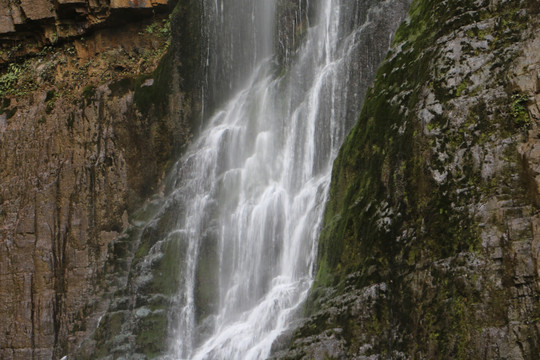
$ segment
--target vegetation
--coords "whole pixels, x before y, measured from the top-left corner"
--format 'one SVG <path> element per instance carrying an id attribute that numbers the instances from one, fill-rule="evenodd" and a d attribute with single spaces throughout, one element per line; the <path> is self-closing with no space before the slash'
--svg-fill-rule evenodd
<path id="1" fill-rule="evenodd" d="M 156 34 L 166 38 L 169 38 L 170 34 L 170 20 L 168 19 L 162 19 L 161 22 L 157 21 L 157 20 L 145 27 L 145 33 L 151 35 Z"/>
<path id="2" fill-rule="evenodd" d="M 53 41 L 57 35 L 53 33 L 51 44 L 38 48 L 34 46 L 24 53 L 20 44 L 8 50 L 3 50 L 0 54 L 0 65 L 4 60 L 5 67 L 0 69 L 0 98 L 7 97 L 24 97 L 38 89 L 45 89 L 56 92 L 55 99 L 46 99 L 46 106 L 47 113 L 52 112 L 56 99 L 65 98 L 72 100 L 78 99 L 80 95 L 87 100 L 92 97 L 96 85 L 106 82 L 119 80 L 125 77 L 133 77 L 133 74 L 146 74 L 152 71 L 166 52 L 170 44 L 170 20 L 159 18 L 139 32 L 141 47 L 136 49 L 127 49 L 110 47 L 101 52 L 99 56 L 89 59 L 77 51 L 77 46 L 81 49 L 87 48 L 87 42 L 92 41 L 91 37 L 87 39 L 81 37 L 70 42 L 64 43 Z M 156 34 L 158 40 L 156 44 Z"/>
<path id="3" fill-rule="evenodd" d="M 28 65 L 26 62 L 22 64 L 10 63 L 4 73 L 0 75 L 0 98 L 9 95 L 22 96 L 27 94 L 27 93 L 36 89 L 36 85 L 28 70 Z"/>
<path id="4" fill-rule="evenodd" d="M 470 74 L 465 73 L 459 82 L 451 83 L 445 74 L 456 67 L 444 61 L 447 56 L 439 39 L 451 40 L 466 36 L 488 42 L 488 48 L 475 48 L 462 41 L 461 58 L 483 55 L 491 60 L 490 87 L 506 82 L 509 66 L 518 53 L 509 50 L 509 45 L 518 41 L 529 18 L 527 12 L 501 5 L 490 9 L 469 0 L 453 5 L 433 0 L 414 0 L 408 18 L 400 27 L 395 37 L 394 48 L 378 72 L 373 87 L 368 93 L 358 121 L 342 147 L 333 168 L 331 189 L 319 245 L 319 262 L 315 285 L 309 300 L 307 312 L 312 315 L 333 306 L 325 296 L 332 288 L 333 300 L 355 288 L 385 284 L 389 288 L 375 297 L 374 309 L 365 310 L 374 317 L 359 325 L 356 318 L 313 317 L 313 328 L 305 327 L 295 336 L 304 337 L 338 326 L 343 328 L 351 350 L 372 340 L 372 354 L 390 355 L 395 351 L 419 357 L 454 359 L 474 358 L 471 336 L 505 318 L 500 310 L 485 319 L 477 317 L 474 309 L 481 296 L 472 284 L 482 284 L 493 299 L 503 299 L 504 295 L 479 275 L 476 283 L 467 278 L 476 270 L 462 270 L 481 254 L 481 227 L 473 205 L 495 196 L 506 197 L 505 191 L 514 191 L 513 198 L 523 198 L 515 179 L 517 157 L 514 145 L 509 145 L 502 156 L 508 164 L 504 170 L 489 176 L 482 174 L 471 153 L 474 146 L 480 153 L 491 154 L 503 138 L 513 144 L 520 129 L 530 123 L 526 95 L 497 93 L 490 97 L 484 97 Z M 515 1 L 515 7 L 533 9 L 531 1 Z M 451 118 L 448 114 L 458 101 L 461 107 Z M 440 111 L 425 107 L 428 102 L 438 104 Z M 503 191 L 500 184 L 513 184 Z M 505 306 L 494 302 L 494 310 Z M 482 22 L 482 29 L 470 26 Z M 427 109 L 429 113 L 419 113 L 419 109 Z M 462 111 L 463 121 L 456 121 Z M 425 100 L 429 93 L 435 99 Z"/>
<path id="5" fill-rule="evenodd" d="M 526 126 L 530 125 L 530 118 L 526 106 L 529 100 L 527 96 L 523 94 L 514 94 L 512 96 L 511 113 L 515 123 L 519 127 Z"/>

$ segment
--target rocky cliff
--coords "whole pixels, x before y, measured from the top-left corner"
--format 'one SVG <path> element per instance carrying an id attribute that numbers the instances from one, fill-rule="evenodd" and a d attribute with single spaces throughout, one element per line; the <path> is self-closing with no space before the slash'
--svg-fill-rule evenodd
<path id="1" fill-rule="evenodd" d="M 85 35 L 97 29 L 125 24 L 151 16 L 152 14 L 169 12 L 175 1 L 161 0 L 61 0 L 57 1 L 49 0 L 1 0 L 0 8 L 0 59 L 6 62 L 6 55 L 21 55 L 40 51 L 43 46 L 49 44 L 55 44 Z"/>
<path id="2" fill-rule="evenodd" d="M 378 72 L 374 85 L 368 94 L 357 124 L 342 148 L 334 165 L 331 190 L 320 241 L 317 279 L 306 308 L 308 317 L 294 334 L 288 350 L 276 353 L 276 358 L 289 359 L 422 359 L 537 359 L 540 355 L 540 242 L 538 204 L 538 139 L 540 120 L 540 8 L 537 1 L 504 0 L 454 1 L 415 0 L 407 19 L 397 32 L 393 48 Z"/>
<path id="3" fill-rule="evenodd" d="M 191 125 L 196 120 L 198 96 L 192 82 L 195 71 L 191 58 L 199 56 L 197 50 L 186 45 L 179 51 L 179 42 L 170 38 L 170 22 L 177 23 L 179 18 L 153 15 L 153 10 L 167 10 L 165 2 L 108 2 L 68 1 L 52 2 L 46 1 L 4 1 L 0 3 L 0 33 L 4 65 L 0 78 L 0 359 L 56 359 L 77 349 L 82 340 L 90 337 L 109 301 L 106 296 L 108 264 L 118 253 L 117 238 L 130 226 L 133 210 L 139 207 L 147 196 L 157 191 L 169 158 L 189 142 Z M 173 30 L 175 39 L 186 38 L 185 28 Z M 126 23 L 113 17 L 121 14 Z"/>
<path id="4" fill-rule="evenodd" d="M 539 229 L 540 135 L 540 8 L 536 0 L 415 0 L 368 95 L 357 123 L 335 162 L 331 191 L 320 242 L 317 279 L 299 327 L 275 343 L 275 359 L 406 359 L 410 358 L 447 359 L 537 359 L 540 355 L 540 240 Z M 168 346 L 169 314 L 179 274 L 175 265 L 185 249 L 175 241 L 161 242 L 169 218 L 151 221 L 161 209 L 182 204 L 166 204 L 161 196 L 161 180 L 170 159 L 188 143 L 200 109 L 200 49 L 202 45 L 199 0 L 180 0 L 171 18 L 153 15 L 168 8 L 162 1 L 0 1 L 0 359 L 57 359 L 67 354 L 74 358 L 151 358 L 162 354 Z M 280 0 L 278 59 L 285 67 L 300 43 L 310 17 L 305 1 Z"/>

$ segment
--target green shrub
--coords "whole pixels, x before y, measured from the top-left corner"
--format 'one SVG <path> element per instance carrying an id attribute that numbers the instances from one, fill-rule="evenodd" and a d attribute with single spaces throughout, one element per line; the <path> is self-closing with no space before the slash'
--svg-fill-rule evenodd
<path id="1" fill-rule="evenodd" d="M 526 106 L 528 102 L 528 96 L 521 94 L 513 94 L 512 97 L 511 110 L 511 114 L 514 120 L 515 125 L 519 127 L 526 126 L 530 125 L 530 120 L 528 112 Z"/>

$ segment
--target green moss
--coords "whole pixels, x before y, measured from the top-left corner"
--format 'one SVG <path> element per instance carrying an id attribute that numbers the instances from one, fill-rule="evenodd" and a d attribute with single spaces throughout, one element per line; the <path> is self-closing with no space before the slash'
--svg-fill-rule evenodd
<path id="1" fill-rule="evenodd" d="M 159 239 L 156 229 L 153 227 L 147 227 L 144 231 L 141 237 L 141 242 L 138 247 L 134 257 L 133 262 L 135 264 L 143 260 L 145 256 L 147 256 L 151 248 Z"/>
<path id="2" fill-rule="evenodd" d="M 156 243 L 158 241 L 166 238 L 170 230 L 175 223 L 177 215 L 175 211 L 168 210 L 163 212 L 157 223 L 151 223 L 142 230 L 141 241 L 134 257 L 133 261 L 134 265 L 143 260 L 150 250 Z M 152 214 L 154 210 L 151 205 L 146 214 L 147 215 Z M 145 216 L 145 211 L 137 215 L 139 216 Z"/>
<path id="3" fill-rule="evenodd" d="M 458 87 L 457 86 L 456 92 L 456 96 L 459 97 L 462 95 L 463 91 L 467 89 L 469 85 L 468 84 L 466 81 L 462 81 Z"/>
<path id="4" fill-rule="evenodd" d="M 147 358 L 152 359 L 162 355 L 166 348 L 167 342 L 168 318 L 166 312 L 153 312 L 139 321 L 137 329 L 135 342 L 137 351 L 147 356 Z"/>
<path id="5" fill-rule="evenodd" d="M 525 96 L 513 96 L 508 110 L 508 98 L 498 98 L 487 104 L 467 78 L 456 86 L 449 86 L 445 80 L 445 64 L 441 59 L 444 55 L 436 39 L 463 32 L 462 28 L 478 21 L 494 18 L 495 27 L 484 30 L 473 28 L 468 35 L 482 39 L 489 35 L 493 37 L 492 48 L 483 52 L 500 51 L 493 73 L 498 85 L 507 81 L 505 74 L 517 52 L 502 53 L 507 45 L 518 40 L 528 18 L 511 11 L 502 5 L 492 10 L 467 0 L 458 6 L 431 0 L 414 0 L 407 21 L 401 25 L 395 38 L 396 47 L 379 69 L 373 87 L 368 92 L 358 121 L 343 145 L 334 164 L 331 187 L 319 243 L 319 255 L 316 281 L 307 304 L 307 314 L 314 314 L 325 306 L 325 288 L 333 288 L 337 296 L 347 289 L 346 280 L 349 274 L 356 273 L 354 286 L 361 288 L 383 282 L 388 286 L 388 299 L 378 301 L 378 315 L 359 326 L 344 319 L 316 323 L 314 334 L 336 326 L 345 326 L 344 334 L 352 345 L 356 338 L 373 339 L 378 348 L 373 354 L 390 354 L 390 349 L 429 358 L 461 359 L 476 358 L 469 335 L 495 323 L 494 319 L 478 319 L 473 307 L 480 297 L 470 286 L 468 274 L 434 268 L 438 261 L 450 262 L 449 269 L 462 265 L 454 264 L 463 253 L 480 255 L 481 243 L 478 221 L 470 206 L 502 192 L 500 184 L 514 182 L 516 168 L 495 174 L 492 178 L 484 178 L 469 148 L 473 146 L 486 150 L 498 139 L 507 138 L 529 123 Z M 427 125 L 416 117 L 418 107 L 424 104 L 426 89 L 432 92 L 444 111 L 442 115 L 435 114 Z M 457 122 L 446 117 L 456 98 L 467 96 L 465 122 Z M 389 345 L 380 343 L 384 331 L 395 331 L 405 338 Z M 426 264 L 425 278 L 412 283 L 407 277 Z M 478 50 L 463 48 L 464 56 L 478 56 Z M 514 163 L 518 156 L 512 153 L 507 161 Z M 454 166 L 455 155 L 459 153 L 459 164 Z M 505 317 L 501 312 L 494 317 Z"/>
<path id="6" fill-rule="evenodd" d="M 513 94 L 511 100 L 512 98 L 511 109 L 511 114 L 514 120 L 515 125 L 518 127 L 522 127 L 529 126 L 531 122 L 528 111 L 526 107 L 529 100 L 527 96 L 522 94 Z"/>
<path id="7" fill-rule="evenodd" d="M 168 240 L 162 249 L 164 256 L 156 263 L 153 271 L 154 277 L 150 286 L 150 293 L 155 294 L 174 295 L 177 291 L 178 287 L 177 285 L 181 276 L 181 263 L 178 259 L 185 259 L 186 257 L 187 248 L 183 238 L 177 236 Z"/>
<path id="8" fill-rule="evenodd" d="M 121 333 L 122 326 L 126 319 L 126 312 L 116 312 L 114 313 L 109 313 L 105 314 L 101 320 L 100 325 L 97 329 L 93 336 L 94 339 L 99 345 L 96 350 L 95 354 L 96 358 L 101 358 L 106 356 L 111 353 L 111 345 L 110 340 Z"/>
<path id="9" fill-rule="evenodd" d="M 83 88 L 82 93 L 83 98 L 88 101 L 89 100 L 90 100 L 94 97 L 96 90 L 96 86 L 92 85 L 87 85 L 87 86 Z"/>
<path id="10" fill-rule="evenodd" d="M 400 43 L 406 41 L 414 42 L 421 36 L 425 36 L 425 30 L 429 19 L 425 17 L 430 15 L 432 8 L 436 2 L 434 1 L 420 1 L 416 0 L 412 2 L 409 12 L 409 17 L 400 27 L 397 31 L 395 37 L 395 42 Z"/>
<path id="11" fill-rule="evenodd" d="M 410 17 L 398 30 L 394 41 L 401 46 L 401 51 L 391 56 L 380 68 L 373 88 L 368 93 L 357 124 L 345 142 L 334 165 L 330 195 L 320 242 L 317 285 L 327 286 L 351 271 L 361 271 L 366 282 L 382 280 L 398 256 L 417 260 L 421 257 L 438 258 L 451 256 L 460 251 L 475 250 L 479 242 L 476 221 L 467 213 L 454 210 L 464 206 L 490 189 L 476 173 L 471 159 L 465 159 L 466 167 L 447 174 L 443 184 L 435 183 L 428 167 L 445 173 L 447 165 L 436 158 L 430 159 L 430 148 L 435 145 L 430 138 L 417 136 L 423 132 L 412 112 L 404 113 L 402 107 L 413 109 L 419 101 L 424 84 L 430 84 L 438 99 L 444 105 L 446 101 L 463 95 L 470 85 L 466 79 L 453 90 L 429 78 L 431 62 L 438 55 L 433 39 L 474 21 L 474 16 L 487 18 L 488 9 L 479 8 L 476 13 L 461 13 L 464 7 L 475 8 L 471 1 L 456 9 L 446 7 L 436 1 L 416 0 L 411 6 Z M 481 144 L 489 140 L 489 136 L 497 129 L 487 114 L 486 103 L 479 103 L 470 110 L 467 122 L 454 132 L 445 130 L 447 119 L 437 116 L 427 125 L 428 130 L 441 129 L 438 142 L 439 150 L 452 153 L 472 142 Z M 515 123 L 523 126 L 527 121 L 523 98 L 514 98 L 512 111 Z M 380 207 L 385 202 L 394 214 L 392 224 L 384 228 L 378 227 Z M 396 245 L 395 239 L 407 228 L 416 229 L 415 243 Z M 459 187 L 467 187 L 471 190 L 464 196 L 454 191 Z M 501 7 L 501 13 L 510 18 L 516 17 Z M 403 124 L 407 124 L 405 131 L 397 131 Z M 390 99 L 399 97 L 399 103 L 392 103 Z M 494 30 L 502 38 L 509 37 Z M 490 13 L 495 18 L 500 13 Z M 471 133 L 471 127 L 478 130 Z"/>
<path id="12" fill-rule="evenodd" d="M 167 52 L 161 60 L 157 68 L 151 76 L 145 75 L 138 78 L 136 82 L 134 97 L 134 101 L 140 111 L 146 116 L 152 108 L 159 119 L 166 111 L 170 92 L 171 94 L 171 83 L 173 71 L 173 56 L 171 52 Z M 145 81 L 152 78 L 153 84 L 149 86 L 144 85 Z"/>

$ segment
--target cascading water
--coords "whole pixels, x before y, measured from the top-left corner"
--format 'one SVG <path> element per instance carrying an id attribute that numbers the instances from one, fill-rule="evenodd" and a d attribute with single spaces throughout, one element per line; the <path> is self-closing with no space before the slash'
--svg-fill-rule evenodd
<path id="1" fill-rule="evenodd" d="M 375 69 L 387 51 L 394 25 L 390 25 L 375 36 L 372 28 L 394 1 L 323 0 L 204 0 L 207 46 L 205 97 L 209 108 L 224 103 L 205 122 L 204 128 L 169 176 L 167 202 L 157 217 L 161 221 L 166 218 L 170 229 L 165 240 L 179 243 L 186 258 L 180 259 L 181 279 L 172 315 L 174 319 L 170 359 L 263 359 L 269 355 L 273 341 L 286 328 L 306 297 L 312 283 L 318 236 L 330 178 L 332 163 L 347 132 L 354 122 Z M 310 7 L 312 24 L 299 21 L 296 31 L 303 32 L 302 46 L 294 54 L 288 53 L 288 66 L 279 74 L 274 60 L 276 7 L 287 3 Z M 395 0 L 403 6 L 408 0 Z"/>

